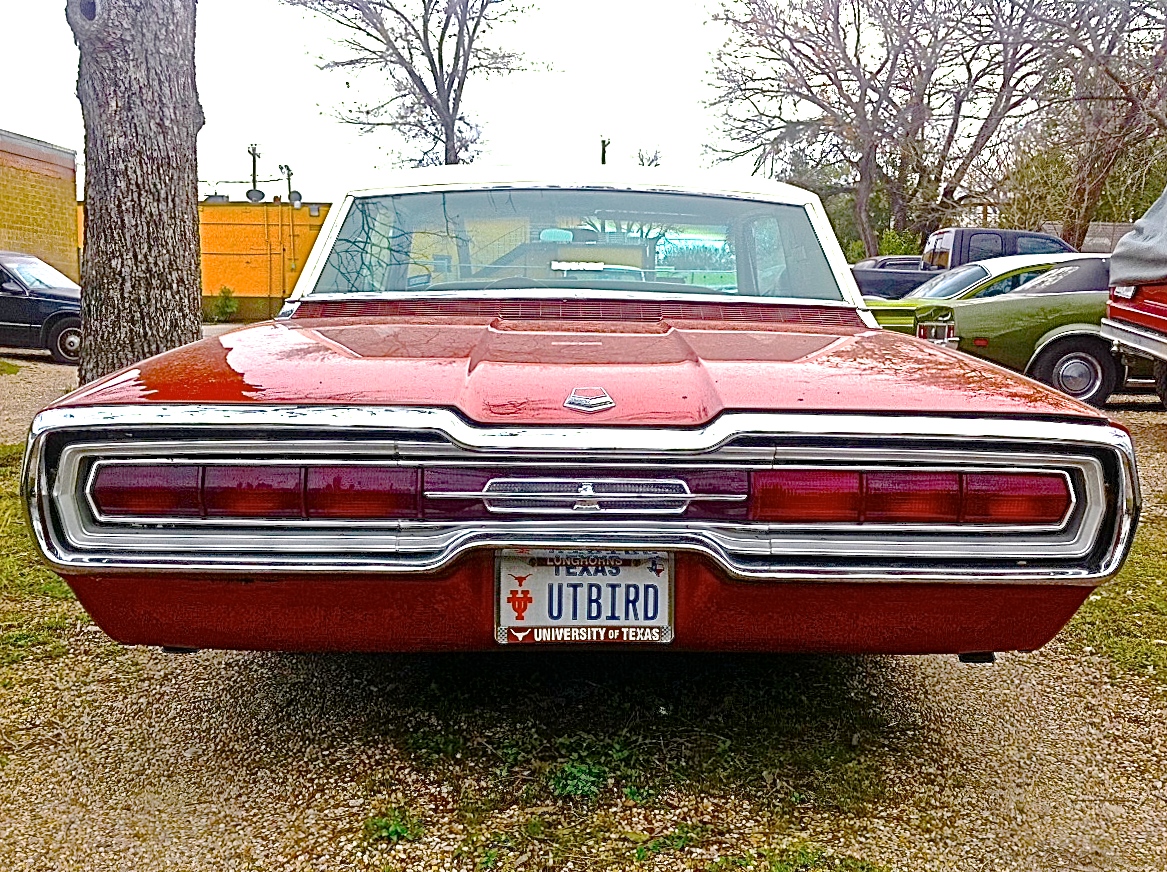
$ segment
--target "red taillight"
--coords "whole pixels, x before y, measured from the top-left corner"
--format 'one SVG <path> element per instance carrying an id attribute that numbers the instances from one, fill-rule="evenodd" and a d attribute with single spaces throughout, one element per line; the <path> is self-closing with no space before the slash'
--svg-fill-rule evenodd
<path id="1" fill-rule="evenodd" d="M 256 519 L 366 519 L 419 517 L 420 472 L 414 468 L 367 466 L 341 466 L 217 465 L 199 466 L 120 464 L 100 466 L 94 479 L 92 497 L 100 513 L 111 516 L 239 518 Z"/>
<path id="2" fill-rule="evenodd" d="M 263 466 L 206 466 L 203 492 L 205 513 L 209 517 L 270 518 L 279 519 L 301 518 L 303 511 L 301 469 L 297 467 Z"/>
<path id="3" fill-rule="evenodd" d="M 308 517 L 340 519 L 350 518 L 365 519 L 417 517 L 418 470 L 409 468 L 380 467 L 337 466 L 333 467 L 311 467 L 307 472 L 305 503 Z"/>
<path id="4" fill-rule="evenodd" d="M 1060 523 L 1071 506 L 1071 494 L 1066 477 L 1057 473 L 978 473 L 932 472 L 918 470 L 861 472 L 826 469 L 778 469 L 754 472 L 751 478 L 750 517 L 754 520 L 788 523 L 950 524 L 1045 525 Z"/>
<path id="5" fill-rule="evenodd" d="M 99 513 L 114 516 L 154 516 L 199 517 L 201 513 L 200 500 L 200 485 L 201 467 L 189 466 L 117 464 L 99 467 L 91 491 Z"/>
<path id="6" fill-rule="evenodd" d="M 944 343 L 955 338 L 955 324 L 951 322 L 926 322 L 917 324 L 917 338 L 939 343 Z"/>
<path id="7" fill-rule="evenodd" d="M 1071 497 L 1066 479 L 1059 475 L 1031 473 L 996 474 L 979 473 L 965 475 L 963 518 L 968 523 L 1055 524 L 1063 519 L 1070 507 Z"/>
<path id="8" fill-rule="evenodd" d="M 960 504 L 960 476 L 956 473 L 900 472 L 864 473 L 863 520 L 872 523 L 955 523 L 959 520 Z"/>
<path id="9" fill-rule="evenodd" d="M 859 472 L 822 469 L 759 471 L 752 474 L 750 501 L 750 519 L 780 522 L 856 522 L 860 521 L 861 477 Z"/>

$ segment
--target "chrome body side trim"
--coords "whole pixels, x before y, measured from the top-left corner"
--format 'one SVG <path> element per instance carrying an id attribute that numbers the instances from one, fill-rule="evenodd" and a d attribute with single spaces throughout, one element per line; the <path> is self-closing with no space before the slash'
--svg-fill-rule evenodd
<path id="1" fill-rule="evenodd" d="M 22 488 L 35 538 L 51 565 L 68 574 L 205 571 L 414 573 L 438 570 L 471 549 L 523 546 L 658 549 L 705 554 L 731 576 L 756 580 L 941 581 L 1047 582 L 1096 584 L 1116 571 L 1130 543 L 1139 505 L 1133 450 L 1125 431 L 1099 423 L 847 415 L 725 414 L 704 427 L 691 429 L 479 427 L 444 409 L 142 406 L 49 409 L 35 418 Z M 568 518 L 382 522 L 248 521 L 102 517 L 82 496 L 97 462 L 363 463 L 502 466 L 543 478 L 554 465 L 638 468 L 757 469 L 799 467 L 1057 471 L 1068 476 L 1076 502 L 1060 525 L 1046 527 L 768 524 L 693 521 L 680 518 Z M 51 472 L 46 465 L 46 442 L 59 432 L 66 441 Z M 269 439 L 233 439 L 240 426 L 268 432 Z M 1111 455 L 1119 475 L 1112 482 L 1095 454 Z M 148 438 L 160 428 L 190 433 L 189 439 Z"/>
<path id="2" fill-rule="evenodd" d="M 1101 337 L 1115 343 L 1120 351 L 1160 360 L 1167 361 L 1167 336 L 1153 331 L 1126 323 L 1104 318 L 1101 322 Z"/>

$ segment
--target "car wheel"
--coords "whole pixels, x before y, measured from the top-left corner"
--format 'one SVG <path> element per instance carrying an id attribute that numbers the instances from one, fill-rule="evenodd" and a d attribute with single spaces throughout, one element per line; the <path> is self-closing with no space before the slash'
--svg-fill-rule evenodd
<path id="1" fill-rule="evenodd" d="M 1159 360 L 1154 361 L 1154 379 L 1156 391 L 1163 405 L 1167 407 L 1167 363 Z"/>
<path id="2" fill-rule="evenodd" d="M 1099 406 L 1112 394 L 1118 384 L 1119 366 L 1105 341 L 1086 338 L 1074 338 L 1056 342 L 1043 351 L 1033 368 L 1034 377 L 1060 391 L 1089 404 Z"/>
<path id="3" fill-rule="evenodd" d="M 48 335 L 48 348 L 54 361 L 58 363 L 75 365 L 79 363 L 82 343 L 81 322 L 78 318 L 66 318 L 55 324 Z"/>

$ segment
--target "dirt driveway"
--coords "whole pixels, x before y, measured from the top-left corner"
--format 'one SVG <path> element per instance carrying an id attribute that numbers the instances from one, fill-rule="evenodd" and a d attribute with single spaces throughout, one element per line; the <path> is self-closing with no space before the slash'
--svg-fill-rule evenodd
<path id="1" fill-rule="evenodd" d="M 0 663 L 0 870 L 770 869 L 909 870 L 1164 870 L 1167 864 L 1167 695 L 1156 677 L 1122 672 L 1063 637 L 1033 655 L 1004 655 L 994 666 L 966 666 L 949 657 L 452 656 L 315 656 L 206 652 L 182 656 L 113 645 L 69 602 L 61 632 L 66 655 Z M 1167 480 L 1165 418 L 1149 396 L 1122 398 L 1111 410 L 1132 428 L 1140 453 L 1148 519 L 1164 517 Z M 42 383 L 47 398 L 61 387 L 52 373 Z M 11 376 L 0 376 L 7 416 Z"/>

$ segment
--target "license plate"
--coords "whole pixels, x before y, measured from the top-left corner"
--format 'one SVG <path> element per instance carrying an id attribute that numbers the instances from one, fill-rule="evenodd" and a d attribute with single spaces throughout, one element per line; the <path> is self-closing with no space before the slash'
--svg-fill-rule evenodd
<path id="1" fill-rule="evenodd" d="M 1115 286 L 1112 293 L 1114 297 L 1126 299 L 1132 299 L 1136 290 L 1134 286 L 1126 285 L 1128 286 Z"/>
<path id="2" fill-rule="evenodd" d="M 517 549 L 498 551 L 497 608 L 496 638 L 500 644 L 621 644 L 666 643 L 672 642 L 672 558 L 669 552 L 560 549 Z"/>

